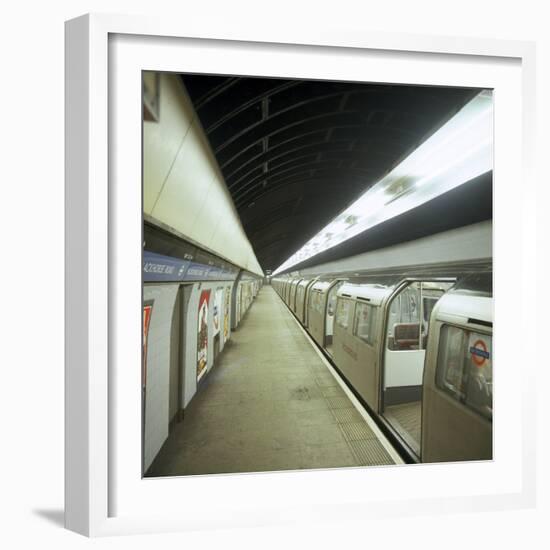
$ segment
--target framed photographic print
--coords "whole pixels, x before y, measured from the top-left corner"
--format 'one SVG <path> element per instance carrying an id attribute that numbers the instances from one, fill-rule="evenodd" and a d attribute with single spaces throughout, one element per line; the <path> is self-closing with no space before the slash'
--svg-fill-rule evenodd
<path id="1" fill-rule="evenodd" d="M 533 248 L 523 248 L 530 235 L 507 221 L 511 210 L 521 226 L 517 181 L 529 194 L 533 132 L 534 48 L 531 43 L 364 32 L 360 36 L 342 29 L 251 29 L 246 32 L 128 16 L 87 15 L 66 23 L 66 528 L 91 536 L 325 520 L 447 511 L 521 508 L 534 503 L 533 364 L 520 344 L 530 328 L 525 309 L 533 292 L 522 265 Z M 512 285 L 518 289 L 517 300 L 508 296 Z"/>

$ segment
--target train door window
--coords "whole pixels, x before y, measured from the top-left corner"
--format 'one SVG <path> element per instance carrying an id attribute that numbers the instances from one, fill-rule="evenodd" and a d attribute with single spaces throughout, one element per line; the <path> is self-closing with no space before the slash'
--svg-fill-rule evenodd
<path id="1" fill-rule="evenodd" d="M 420 282 L 415 282 L 406 287 L 392 302 L 390 306 L 388 328 L 387 343 L 389 350 L 416 350 L 421 349 L 420 343 L 419 320 Z"/>
<path id="2" fill-rule="evenodd" d="M 349 324 L 349 313 L 351 305 L 351 300 L 343 298 L 338 298 L 337 302 L 336 311 L 336 323 L 342 328 L 347 329 Z"/>
<path id="3" fill-rule="evenodd" d="M 374 345 L 374 334 L 376 319 L 376 309 L 374 306 L 358 301 L 356 304 L 354 324 L 354 335 L 369 345 Z"/>
<path id="4" fill-rule="evenodd" d="M 334 317 L 336 304 L 337 292 L 342 285 L 344 281 L 339 281 L 328 290 L 327 301 L 326 313 L 325 320 L 325 328 L 324 326 L 325 334 L 325 347 L 332 346 L 332 340 L 334 328 Z"/>
<path id="5" fill-rule="evenodd" d="M 391 350 L 402 351 L 422 350 L 426 349 L 430 317 L 433 309 L 439 298 L 455 283 L 451 282 L 414 282 L 409 285 L 398 295 L 393 300 L 390 307 L 388 319 L 387 348 Z"/>
<path id="6" fill-rule="evenodd" d="M 343 283 L 343 281 L 340 281 L 333 286 L 329 291 L 327 303 L 327 316 L 334 316 L 334 313 L 336 305 L 337 292 L 340 287 Z"/>
<path id="7" fill-rule="evenodd" d="M 492 336 L 449 325 L 445 325 L 441 328 L 436 373 L 436 383 L 438 387 L 466 406 L 488 418 L 492 418 Z"/>

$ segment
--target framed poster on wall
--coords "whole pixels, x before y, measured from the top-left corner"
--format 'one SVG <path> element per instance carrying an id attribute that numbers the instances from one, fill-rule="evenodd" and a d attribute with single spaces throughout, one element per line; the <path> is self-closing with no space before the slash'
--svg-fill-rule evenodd
<path id="1" fill-rule="evenodd" d="M 224 314 L 224 341 L 226 341 L 228 337 L 229 333 L 229 321 L 230 299 L 230 288 L 226 288 L 225 291 Z"/>
<path id="2" fill-rule="evenodd" d="M 207 368 L 208 352 L 208 314 L 209 308 L 210 290 L 202 290 L 199 301 L 198 312 L 198 328 L 197 351 L 197 381 L 199 381 L 206 372 Z"/>

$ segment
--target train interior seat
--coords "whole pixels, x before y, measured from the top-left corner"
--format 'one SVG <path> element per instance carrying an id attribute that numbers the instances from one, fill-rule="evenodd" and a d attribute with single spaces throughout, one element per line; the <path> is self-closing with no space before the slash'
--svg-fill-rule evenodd
<path id="1" fill-rule="evenodd" d="M 419 323 L 396 323 L 393 327 L 393 344 L 395 350 L 415 350 L 419 349 L 419 330 L 420 326 Z"/>

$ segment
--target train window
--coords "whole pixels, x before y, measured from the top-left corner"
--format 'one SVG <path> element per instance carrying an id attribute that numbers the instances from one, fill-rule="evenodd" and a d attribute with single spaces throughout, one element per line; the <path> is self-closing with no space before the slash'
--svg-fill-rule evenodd
<path id="1" fill-rule="evenodd" d="M 334 314 L 334 310 L 336 299 L 336 295 L 334 292 L 329 298 L 327 309 L 327 314 L 331 316 L 335 315 Z"/>
<path id="2" fill-rule="evenodd" d="M 349 312 L 351 304 L 351 300 L 340 298 L 339 297 L 337 301 L 336 312 L 336 323 L 341 327 L 345 329 L 348 327 L 349 321 Z"/>
<path id="3" fill-rule="evenodd" d="M 436 383 L 439 388 L 445 391 L 470 408 L 488 418 L 492 418 L 492 336 L 448 325 L 444 325 L 441 329 L 436 374 Z"/>
<path id="4" fill-rule="evenodd" d="M 432 311 L 440 297 L 452 286 L 453 282 L 435 281 L 418 281 L 410 284 L 399 293 L 392 301 L 389 312 L 387 342 L 389 350 L 418 350 L 426 348 L 429 328 L 429 323 Z"/>
<path id="5" fill-rule="evenodd" d="M 464 397 L 463 384 L 464 369 L 465 331 L 460 328 L 446 325 L 441 328 L 440 336 L 437 369 L 437 385 L 461 401 Z"/>
<path id="6" fill-rule="evenodd" d="M 424 324 L 429 323 L 432 311 L 440 296 L 423 296 L 423 320 Z"/>
<path id="7" fill-rule="evenodd" d="M 372 346 L 374 342 L 374 334 L 376 319 L 376 308 L 368 304 L 357 302 L 356 305 L 354 325 L 354 335 Z"/>
<path id="8" fill-rule="evenodd" d="M 336 304 L 337 294 L 338 289 L 342 286 L 344 281 L 341 281 L 337 283 L 329 290 L 329 294 L 327 308 L 327 314 L 333 317 Z"/>

